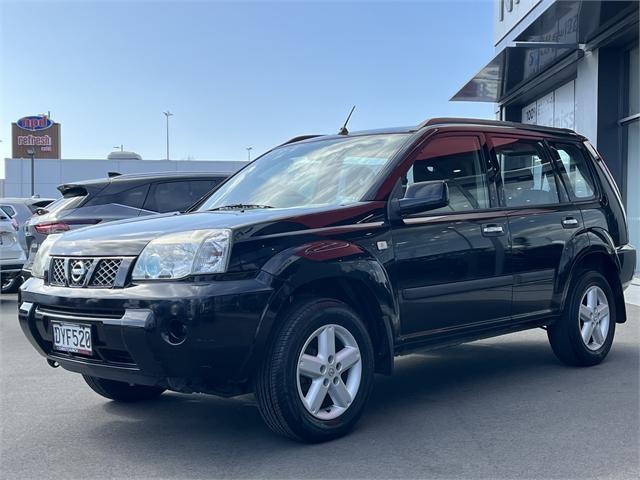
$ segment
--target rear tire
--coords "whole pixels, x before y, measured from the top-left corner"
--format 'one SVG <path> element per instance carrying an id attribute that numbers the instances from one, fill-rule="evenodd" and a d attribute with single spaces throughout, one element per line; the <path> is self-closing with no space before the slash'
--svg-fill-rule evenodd
<path id="1" fill-rule="evenodd" d="M 550 343 L 554 353 L 563 363 L 574 366 L 590 366 L 598 364 L 604 360 L 611 348 L 615 332 L 616 316 L 614 296 L 611 288 L 605 277 L 596 271 L 584 270 L 576 273 L 568 294 L 565 304 L 565 309 L 558 321 L 548 327 L 547 332 Z"/>
<path id="2" fill-rule="evenodd" d="M 365 326 L 356 313 L 344 303 L 333 299 L 320 298 L 305 300 L 293 306 L 284 316 L 281 327 L 273 339 L 255 382 L 255 394 L 260 413 L 269 428 L 279 434 L 307 442 L 322 442 L 343 436 L 354 426 L 362 414 L 373 383 L 374 367 L 373 346 Z"/>
<path id="3" fill-rule="evenodd" d="M 83 375 L 84 380 L 89 386 L 93 390 L 100 395 L 114 401 L 127 403 L 151 400 L 156 398 L 162 394 L 166 389 L 158 387 L 139 385 L 131 385 L 127 383 Z"/>

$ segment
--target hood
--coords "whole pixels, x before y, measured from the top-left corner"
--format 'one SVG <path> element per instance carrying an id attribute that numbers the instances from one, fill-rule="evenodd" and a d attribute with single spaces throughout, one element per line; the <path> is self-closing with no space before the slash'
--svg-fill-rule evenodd
<path id="1" fill-rule="evenodd" d="M 79 256 L 137 256 L 151 240 L 165 234 L 202 229 L 228 228 L 233 231 L 234 242 L 241 242 L 253 238 L 296 231 L 357 223 L 372 216 L 373 212 L 382 208 L 381 202 L 365 202 L 346 206 L 330 206 L 277 209 L 250 209 L 242 211 L 227 211 L 197 212 L 185 214 L 166 214 L 111 222 L 67 232 L 57 240 L 51 251 L 52 255 Z"/>

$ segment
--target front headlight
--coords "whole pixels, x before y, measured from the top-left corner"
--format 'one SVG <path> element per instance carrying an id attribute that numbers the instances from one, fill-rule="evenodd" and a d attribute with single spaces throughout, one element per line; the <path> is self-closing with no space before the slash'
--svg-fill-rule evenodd
<path id="1" fill-rule="evenodd" d="M 152 240 L 144 249 L 136 262 L 132 276 L 133 280 L 170 279 L 177 279 L 196 274 L 203 274 L 224 273 L 227 268 L 231 246 L 231 231 L 227 229 L 206 229 L 164 235 Z"/>
<path id="2" fill-rule="evenodd" d="M 49 254 L 51 249 L 54 244 L 62 234 L 53 234 L 47 236 L 45 240 L 39 246 L 31 265 L 31 272 L 32 276 L 42 279 L 44 278 L 44 274 L 50 258 Z"/>

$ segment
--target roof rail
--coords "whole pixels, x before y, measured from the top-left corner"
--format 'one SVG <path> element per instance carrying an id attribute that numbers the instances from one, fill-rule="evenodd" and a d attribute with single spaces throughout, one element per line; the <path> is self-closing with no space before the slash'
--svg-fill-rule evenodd
<path id="1" fill-rule="evenodd" d="M 518 128 L 518 129 L 535 131 L 575 136 L 579 136 L 577 133 L 570 129 L 564 128 L 559 128 L 543 126 L 507 121 L 482 119 L 447 117 L 440 118 L 434 118 L 428 119 L 418 125 L 418 129 L 430 126 L 452 124 L 476 125 L 502 127 Z"/>
<path id="2" fill-rule="evenodd" d="M 309 134 L 307 135 L 300 135 L 292 138 L 286 141 L 279 146 L 283 146 L 286 145 L 300 141 L 306 140 L 312 138 L 323 136 L 323 134 Z"/>

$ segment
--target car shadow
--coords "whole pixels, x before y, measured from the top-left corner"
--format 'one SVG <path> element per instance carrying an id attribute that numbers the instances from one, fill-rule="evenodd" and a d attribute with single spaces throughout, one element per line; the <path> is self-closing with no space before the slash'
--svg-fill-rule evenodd
<path id="1" fill-rule="evenodd" d="M 160 462 L 166 470 L 180 472 L 179 468 L 191 468 L 194 473 L 212 472 L 224 466 L 225 476 L 252 476 L 252 472 L 246 469 L 268 465 L 274 475 L 282 477 L 303 475 L 300 471 L 286 473 L 273 468 L 275 460 L 280 459 L 285 462 L 298 452 L 326 448 L 321 445 L 303 445 L 272 434 L 262 422 L 253 395 L 225 399 L 204 395 L 186 395 L 166 393 L 156 401 L 136 404 L 103 403 L 100 407 L 110 414 L 107 421 L 93 430 L 93 440 L 102 448 L 118 449 L 120 438 L 136 439 L 136 455 L 139 460 Z M 518 389 L 524 379 L 528 385 L 548 382 L 550 378 L 560 385 L 581 370 L 561 365 L 555 358 L 546 340 L 544 332 L 530 332 L 521 340 L 478 342 L 426 353 L 420 353 L 397 359 L 394 375 L 390 377 L 377 376 L 370 402 L 362 420 L 351 435 L 331 443 L 339 448 L 347 442 L 381 442 L 402 424 L 433 415 L 443 417 L 442 405 L 459 405 L 460 409 L 468 408 L 470 400 L 479 395 L 499 403 L 500 393 L 494 390 Z M 632 348 L 613 349 L 609 361 L 626 361 L 635 354 Z M 250 457 L 251 461 L 243 464 L 243 457 Z M 233 473 L 233 465 L 238 465 L 237 475 Z M 348 461 L 349 449 L 343 449 Z M 447 419 L 438 418 L 441 425 Z M 205 470 L 207 465 L 215 470 Z"/>

